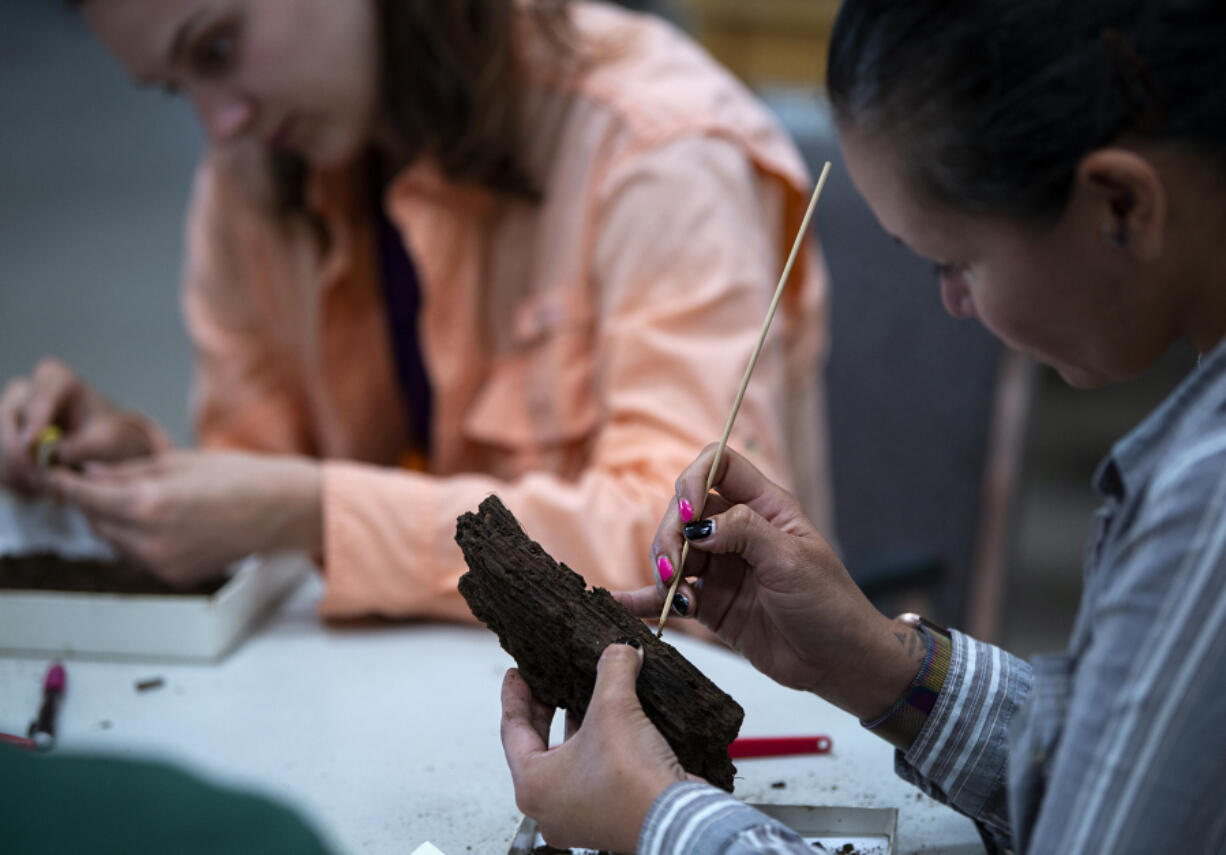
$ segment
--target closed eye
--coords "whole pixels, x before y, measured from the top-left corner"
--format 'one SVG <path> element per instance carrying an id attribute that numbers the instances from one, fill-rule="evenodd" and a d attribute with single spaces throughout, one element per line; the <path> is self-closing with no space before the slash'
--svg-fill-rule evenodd
<path id="1" fill-rule="evenodd" d="M 193 43 L 188 53 L 190 69 L 196 74 L 206 79 L 215 79 L 224 75 L 233 68 L 236 63 L 238 50 L 238 22 L 228 21 L 207 30 Z"/>

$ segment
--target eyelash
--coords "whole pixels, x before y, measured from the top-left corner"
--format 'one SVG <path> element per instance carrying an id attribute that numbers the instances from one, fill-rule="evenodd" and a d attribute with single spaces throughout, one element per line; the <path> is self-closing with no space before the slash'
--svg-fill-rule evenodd
<path id="1" fill-rule="evenodd" d="M 202 77 L 213 78 L 222 76 L 233 67 L 238 50 L 236 26 L 232 24 L 225 24 L 201 35 L 190 52 L 192 70 Z"/>

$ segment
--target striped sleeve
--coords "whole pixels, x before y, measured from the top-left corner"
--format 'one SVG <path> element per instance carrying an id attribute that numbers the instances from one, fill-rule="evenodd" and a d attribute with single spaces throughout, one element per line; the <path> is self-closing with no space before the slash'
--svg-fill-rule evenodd
<path id="1" fill-rule="evenodd" d="M 727 793 L 705 783 L 677 783 L 659 796 L 649 812 L 639 838 L 638 855 L 795 855 L 812 855 L 813 850 L 792 830 L 737 800 Z"/>
<path id="2" fill-rule="evenodd" d="M 933 797 L 984 825 L 997 840 L 1008 841 L 1010 834 L 1007 801 L 1008 734 L 1015 715 L 1028 695 L 1032 681 L 1032 666 L 996 647 L 975 640 L 957 631 L 951 631 L 952 650 L 944 686 L 925 726 L 908 751 L 896 753 L 896 769 L 899 775 Z"/>

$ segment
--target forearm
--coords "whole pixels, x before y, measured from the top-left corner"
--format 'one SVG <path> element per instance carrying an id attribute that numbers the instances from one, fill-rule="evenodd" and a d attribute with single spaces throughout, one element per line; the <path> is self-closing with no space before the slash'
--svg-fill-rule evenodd
<path id="1" fill-rule="evenodd" d="M 483 475 L 437 476 L 333 460 L 324 464 L 324 552 L 327 589 L 320 609 L 332 616 L 370 614 L 472 620 L 455 586 L 466 567 L 454 541 L 456 517 L 475 508 L 485 496 L 496 492 L 533 538 L 584 576 L 589 584 L 615 589 L 632 589 L 650 583 L 652 576 L 647 556 L 656 514 L 671 494 L 671 482 L 662 473 L 653 478 L 594 466 L 576 483 L 545 473 L 534 473 L 510 482 Z"/>

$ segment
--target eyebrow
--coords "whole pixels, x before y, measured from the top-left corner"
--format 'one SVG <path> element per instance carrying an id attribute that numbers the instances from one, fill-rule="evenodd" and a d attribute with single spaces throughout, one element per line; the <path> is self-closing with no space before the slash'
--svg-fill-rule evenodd
<path id="1" fill-rule="evenodd" d="M 169 63 L 172 67 L 178 64 L 186 48 L 188 40 L 196 25 L 205 13 L 205 9 L 197 9 L 191 16 L 180 25 L 175 34 L 169 49 L 168 58 Z"/>

